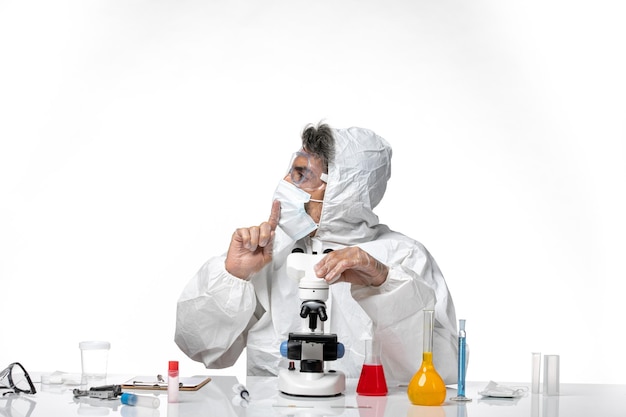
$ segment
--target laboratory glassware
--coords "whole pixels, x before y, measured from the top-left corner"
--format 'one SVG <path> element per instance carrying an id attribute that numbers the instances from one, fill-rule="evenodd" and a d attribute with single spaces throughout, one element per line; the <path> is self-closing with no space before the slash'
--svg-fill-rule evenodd
<path id="1" fill-rule="evenodd" d="M 458 363 L 457 386 L 457 396 L 449 399 L 456 401 L 471 401 L 471 399 L 465 396 L 465 386 L 467 357 L 466 354 L 466 340 L 465 319 L 460 319 L 459 322 L 458 345 Z"/>
<path id="2" fill-rule="evenodd" d="M 419 369 L 414 375 L 409 383 L 407 391 L 408 397 L 412 404 L 417 405 L 435 406 L 440 405 L 444 402 L 446 394 L 446 387 L 443 380 L 436 370 L 433 361 L 433 342 L 434 310 L 424 310 L 424 337 L 423 358 Z"/>
<path id="3" fill-rule="evenodd" d="M 544 355 L 544 374 L 543 379 L 544 387 L 544 395 L 553 396 L 559 395 L 560 382 L 559 377 L 560 359 L 559 355 Z"/>
<path id="4" fill-rule="evenodd" d="M 168 361 L 168 384 L 167 388 L 168 396 L 168 403 L 178 403 L 179 385 L 179 365 L 178 361 Z"/>
<path id="5" fill-rule="evenodd" d="M 540 374 L 541 352 L 532 352 L 532 374 L 531 379 L 532 393 L 537 395 L 540 391 Z"/>
<path id="6" fill-rule="evenodd" d="M 379 396 L 383 396 L 387 394 L 388 390 L 383 367 L 380 357 L 380 343 L 374 339 L 367 339 L 365 342 L 365 358 L 356 391 L 359 395 Z"/>

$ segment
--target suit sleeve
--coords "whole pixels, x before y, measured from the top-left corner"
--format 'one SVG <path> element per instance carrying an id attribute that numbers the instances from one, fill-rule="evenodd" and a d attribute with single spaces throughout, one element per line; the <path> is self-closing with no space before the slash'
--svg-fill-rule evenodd
<path id="1" fill-rule="evenodd" d="M 383 341 L 383 355 L 385 359 L 385 370 L 398 377 L 399 382 L 408 382 L 422 362 L 424 309 L 435 309 L 435 320 L 433 340 L 433 351 L 435 367 L 446 383 L 456 383 L 456 343 L 455 310 L 443 277 L 435 261 L 422 245 L 395 233 L 394 239 L 384 239 L 366 244 L 361 247 L 389 267 L 389 274 L 384 284 L 378 287 L 352 285 L 352 295 L 373 322 L 375 336 Z"/>
<path id="2" fill-rule="evenodd" d="M 226 271 L 224 266 L 225 256 L 213 258 L 206 262 L 188 283 L 180 296 L 177 304 L 175 342 L 184 353 L 192 359 L 204 363 L 207 368 L 225 368 L 233 365 L 245 347 L 247 330 L 253 324 L 256 299 L 253 284 L 233 276 Z"/>

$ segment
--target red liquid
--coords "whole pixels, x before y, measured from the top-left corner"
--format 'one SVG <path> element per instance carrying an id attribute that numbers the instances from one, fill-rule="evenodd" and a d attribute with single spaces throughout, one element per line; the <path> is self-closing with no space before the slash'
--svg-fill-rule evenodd
<path id="1" fill-rule="evenodd" d="M 383 369 L 382 365 L 375 365 L 363 364 L 362 370 L 356 391 L 357 393 L 362 395 L 381 396 L 386 395 L 388 391 Z"/>

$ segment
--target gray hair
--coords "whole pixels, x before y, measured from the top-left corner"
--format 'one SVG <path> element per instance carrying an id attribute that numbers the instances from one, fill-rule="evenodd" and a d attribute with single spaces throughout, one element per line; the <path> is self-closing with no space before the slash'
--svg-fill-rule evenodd
<path id="1" fill-rule="evenodd" d="M 327 172 L 329 162 L 333 161 L 335 149 L 335 142 L 332 130 L 328 125 L 320 122 L 317 126 L 310 124 L 306 126 L 302 133 L 302 145 L 303 149 L 321 159 L 324 167 L 325 172 Z"/>

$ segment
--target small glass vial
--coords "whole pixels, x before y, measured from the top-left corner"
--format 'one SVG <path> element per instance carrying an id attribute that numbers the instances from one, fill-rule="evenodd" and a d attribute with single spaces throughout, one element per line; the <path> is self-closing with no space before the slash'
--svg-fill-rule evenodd
<path id="1" fill-rule="evenodd" d="M 179 378 L 178 361 L 169 361 L 168 372 L 168 403 L 178 403 L 179 383 Z"/>

